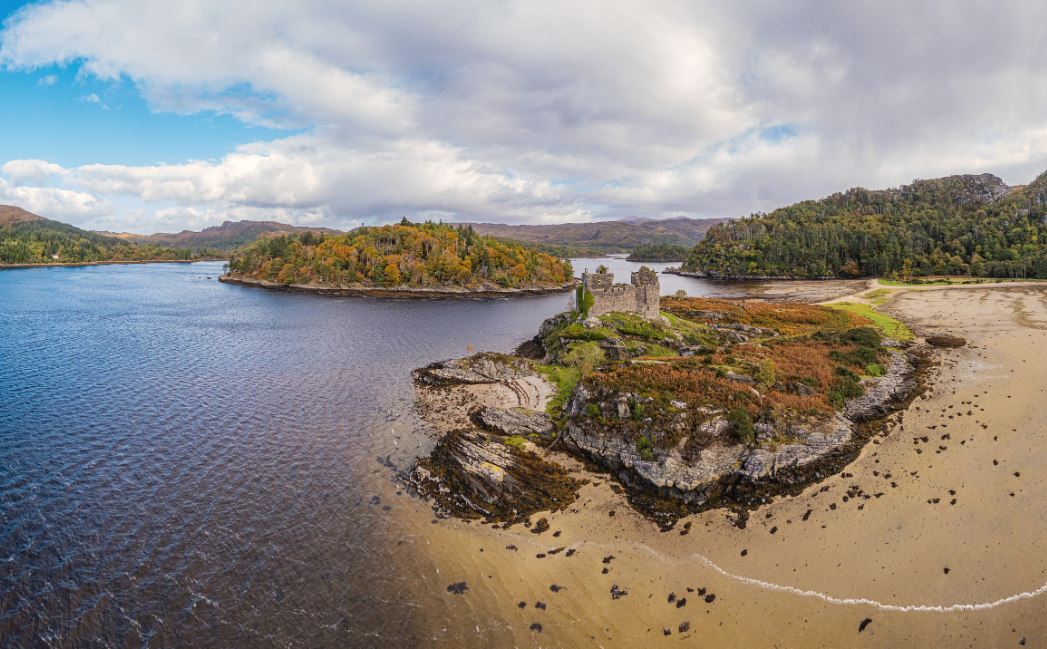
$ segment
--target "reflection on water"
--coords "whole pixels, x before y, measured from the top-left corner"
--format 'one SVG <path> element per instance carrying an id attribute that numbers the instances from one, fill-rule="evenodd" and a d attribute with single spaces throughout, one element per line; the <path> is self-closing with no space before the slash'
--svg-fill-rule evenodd
<path id="1" fill-rule="evenodd" d="M 565 308 L 567 295 L 485 300 L 372 300 L 265 291 L 217 283 L 220 263 L 17 270 L 0 272 L 0 631 L 4 646 L 151 645 L 423 646 L 445 619 L 411 590 L 427 567 L 408 552 L 395 514 L 398 508 L 426 509 L 391 484 L 395 472 L 432 445 L 411 410 L 410 370 L 436 359 L 465 355 L 466 349 L 506 351 L 534 334 L 543 319 Z M 664 292 L 717 293 L 697 280 L 662 276 Z M 623 260 L 611 260 L 612 270 L 628 281 Z M 578 260 L 577 271 L 598 260 Z"/>

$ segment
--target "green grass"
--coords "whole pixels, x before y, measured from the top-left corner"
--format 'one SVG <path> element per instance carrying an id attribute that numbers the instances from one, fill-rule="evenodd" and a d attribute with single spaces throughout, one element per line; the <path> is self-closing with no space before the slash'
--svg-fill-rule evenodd
<path id="1" fill-rule="evenodd" d="M 672 357 L 676 357 L 680 354 L 676 351 L 654 343 L 647 342 L 643 344 L 647 348 L 647 352 L 642 356 L 645 357 L 651 358 Z"/>
<path id="2" fill-rule="evenodd" d="M 905 324 L 875 310 L 872 306 L 847 302 L 829 305 L 833 308 L 859 314 L 872 320 L 874 324 L 886 337 L 901 341 L 908 341 L 913 339 L 913 334 Z"/>
<path id="3" fill-rule="evenodd" d="M 502 440 L 504 445 L 513 447 L 521 451 L 525 449 L 526 444 L 526 440 L 522 437 L 518 435 L 514 435 L 509 437 Z"/>
<path id="4" fill-rule="evenodd" d="M 555 395 L 547 402 L 546 413 L 553 417 L 557 417 L 564 404 L 581 377 L 581 369 L 558 366 L 544 365 L 535 365 L 535 369 L 547 379 L 555 387 Z"/>

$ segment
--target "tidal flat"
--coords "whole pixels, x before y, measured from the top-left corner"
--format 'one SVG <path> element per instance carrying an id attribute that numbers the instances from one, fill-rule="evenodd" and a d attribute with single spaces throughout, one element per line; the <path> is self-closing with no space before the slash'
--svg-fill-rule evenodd
<path id="1" fill-rule="evenodd" d="M 433 640 L 461 646 L 672 646 L 683 638 L 702 646 L 996 646 L 1047 640 L 1041 616 L 1047 591 L 1047 517 L 1045 513 L 1047 446 L 1041 428 L 1047 408 L 1043 393 L 1047 370 L 1033 351 L 1047 340 L 1047 292 L 1040 288 L 997 287 L 913 292 L 901 295 L 883 309 L 906 322 L 917 336 L 950 335 L 966 338 L 965 347 L 935 350 L 929 390 L 903 412 L 892 414 L 886 434 L 873 439 L 850 466 L 793 496 L 780 497 L 752 512 L 744 530 L 734 526 L 726 510 L 712 510 L 687 517 L 668 533 L 631 508 L 606 475 L 566 461 L 577 477 L 589 479 L 568 511 L 543 514 L 550 528 L 540 533 L 519 525 L 504 529 L 452 519 L 433 520 L 425 507 L 402 512 L 401 524 L 418 536 L 413 545 L 446 583 L 431 580 L 434 603 L 456 631 Z M 444 588 L 463 580 L 470 589 L 457 596 Z"/>

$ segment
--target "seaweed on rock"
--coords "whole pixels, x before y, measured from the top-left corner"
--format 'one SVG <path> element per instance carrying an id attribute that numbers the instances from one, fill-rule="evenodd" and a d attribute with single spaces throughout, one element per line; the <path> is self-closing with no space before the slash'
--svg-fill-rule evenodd
<path id="1" fill-rule="evenodd" d="M 406 480 L 421 496 L 432 499 L 440 513 L 471 520 L 483 518 L 488 522 L 519 522 L 540 511 L 562 509 L 576 500 L 578 490 L 585 482 L 571 477 L 563 467 L 543 460 L 534 453 L 505 445 L 500 437 L 478 430 L 453 430 L 441 439 L 431 454 L 418 462 Z"/>

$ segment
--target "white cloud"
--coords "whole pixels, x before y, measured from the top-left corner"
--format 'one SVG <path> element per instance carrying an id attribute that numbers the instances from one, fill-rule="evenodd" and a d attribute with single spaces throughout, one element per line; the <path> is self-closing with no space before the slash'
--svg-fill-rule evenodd
<path id="1" fill-rule="evenodd" d="M 47 75 L 42 77 L 38 80 L 37 85 L 43 87 L 49 87 L 55 85 L 58 79 L 57 75 Z"/>
<path id="2" fill-rule="evenodd" d="M 50 218 L 79 224 L 91 219 L 109 214 L 113 207 L 111 203 L 87 193 L 64 189 L 48 187 L 27 187 L 14 185 L 0 177 L 0 202 L 16 205 L 33 213 Z"/>
<path id="3" fill-rule="evenodd" d="M 64 177 L 69 173 L 58 164 L 32 159 L 11 160 L 0 166 L 0 172 L 8 175 L 12 184 L 16 186 L 29 182 L 42 185 L 55 176 Z"/>
<path id="4" fill-rule="evenodd" d="M 1018 2 L 916 3 L 889 0 L 871 5 L 812 2 L 692 3 L 620 1 L 459 4 L 448 2 L 244 2 L 86 0 L 32 4 L 18 11 L 0 31 L 0 67 L 17 70 L 76 64 L 81 78 L 133 81 L 155 110 L 186 114 L 212 110 L 265 126 L 309 128 L 307 134 L 240 147 L 219 161 L 157 166 L 88 165 L 73 169 L 65 181 L 98 196 L 126 197 L 148 206 L 159 224 L 200 223 L 240 212 L 345 221 L 398 219 L 401 214 L 434 212 L 454 218 L 511 221 L 587 220 L 633 214 L 734 216 L 856 186 L 886 187 L 918 177 L 991 171 L 1016 184 L 1047 168 L 1047 56 L 1039 33 L 1047 7 Z M 94 93 L 84 100 L 104 105 Z"/>

